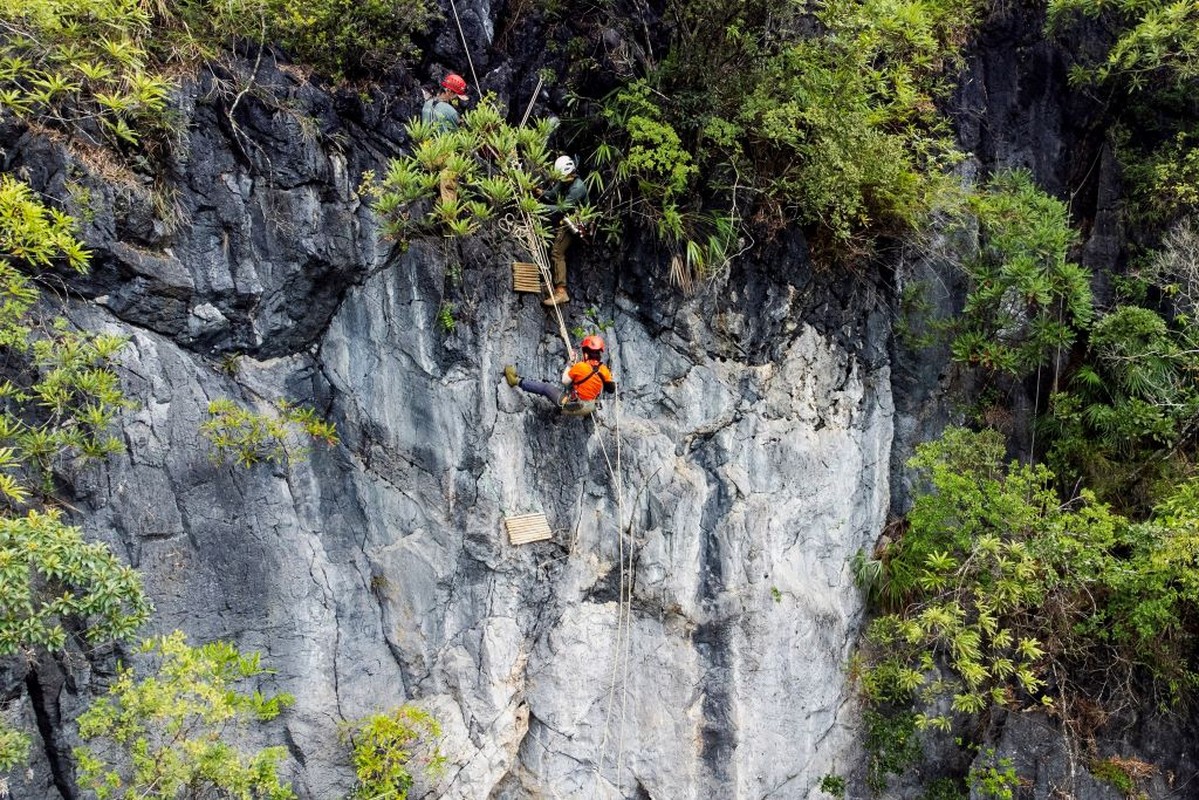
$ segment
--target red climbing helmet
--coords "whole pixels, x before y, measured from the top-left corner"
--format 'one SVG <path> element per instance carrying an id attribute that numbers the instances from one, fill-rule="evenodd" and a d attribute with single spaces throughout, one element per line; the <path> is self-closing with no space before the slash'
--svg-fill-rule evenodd
<path id="1" fill-rule="evenodd" d="M 465 101 L 468 99 L 467 94 L 467 85 L 464 79 L 459 75 L 455 73 L 449 73 L 442 80 L 441 85 L 443 88 L 455 94 L 460 100 Z"/>
<path id="2" fill-rule="evenodd" d="M 582 340 L 581 347 L 585 350 L 589 350 L 598 352 L 602 352 L 605 347 L 605 343 L 602 337 L 598 335 L 589 335 Z"/>

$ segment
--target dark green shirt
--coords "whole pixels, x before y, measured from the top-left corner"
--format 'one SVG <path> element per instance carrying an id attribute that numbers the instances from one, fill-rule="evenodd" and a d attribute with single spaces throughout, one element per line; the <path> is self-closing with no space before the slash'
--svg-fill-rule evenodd
<path id="1" fill-rule="evenodd" d="M 443 133 L 456 130 L 459 124 L 459 115 L 456 109 L 450 104 L 435 97 L 426 101 L 422 109 L 422 121 L 426 123 L 433 123 L 437 131 Z"/>
<path id="2" fill-rule="evenodd" d="M 572 208 L 586 201 L 587 195 L 586 185 L 582 179 L 576 176 L 573 181 L 557 181 L 542 194 L 542 201 L 547 204 L 557 206 L 564 211 Z"/>

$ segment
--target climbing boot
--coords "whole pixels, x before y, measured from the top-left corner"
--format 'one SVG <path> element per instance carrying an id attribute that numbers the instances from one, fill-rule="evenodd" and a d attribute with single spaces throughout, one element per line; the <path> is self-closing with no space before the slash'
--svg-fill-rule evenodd
<path id="1" fill-rule="evenodd" d="M 506 381 L 510 387 L 515 387 L 520 383 L 520 378 L 514 365 L 506 365 L 503 370 Z"/>
<path id="2" fill-rule="evenodd" d="M 570 302 L 570 298 L 566 290 L 565 286 L 556 286 L 553 294 L 542 301 L 543 305 L 550 307 L 558 305 L 563 305 Z"/>

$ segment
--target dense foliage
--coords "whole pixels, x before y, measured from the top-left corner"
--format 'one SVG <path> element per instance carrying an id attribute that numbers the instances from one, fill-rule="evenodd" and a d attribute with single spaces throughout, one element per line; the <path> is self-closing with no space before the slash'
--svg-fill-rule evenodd
<path id="1" fill-rule="evenodd" d="M 295 700 L 287 694 L 264 695 L 253 686 L 267 673 L 256 654 L 244 655 L 229 643 L 215 642 L 198 647 L 189 646 L 181 632 L 146 641 L 139 652 L 152 656 L 144 677 L 131 667 L 122 667 L 104 696 L 97 699 L 78 719 L 79 733 L 86 744 L 74 750 L 79 766 L 78 783 L 101 800 L 190 800 L 217 796 L 242 800 L 288 800 L 296 794 L 278 776 L 278 766 L 288 753 L 282 745 L 255 750 L 248 742 L 248 726 L 273 719 Z"/>
<path id="2" fill-rule="evenodd" d="M 167 0 L 155 3 L 138 3 L 125 0 L 95 0 L 82 4 L 65 0 L 0 0 L 0 19 L 5 25 L 0 41 L 0 108 L 34 122 L 65 130 L 95 144 L 126 148 L 162 139 L 175 127 L 167 103 L 178 77 L 173 63 L 195 68 L 202 60 L 219 58 L 237 39 L 284 47 L 296 57 L 336 78 L 359 77 L 369 71 L 382 71 L 416 54 L 411 38 L 436 17 L 436 7 L 424 0 L 319 0 L 300 3 L 290 0 Z"/>
<path id="3" fill-rule="evenodd" d="M 809 5 L 776 0 L 667 2 L 672 38 L 668 54 L 645 74 L 603 99 L 601 142 L 590 161 L 603 172 L 609 213 L 629 214 L 648 223 L 671 248 L 684 252 L 700 271 L 722 268 L 748 229 L 771 233 L 798 222 L 812 231 L 824 257 L 845 261 L 867 254 L 875 235 L 906 230 L 921 220 L 945 188 L 944 171 L 959 157 L 937 102 L 946 92 L 975 19 L 976 6 L 894 0 L 836 0 Z"/>
<path id="4" fill-rule="evenodd" d="M 405 800 L 414 782 L 413 766 L 420 763 L 427 774 L 437 775 L 446 763 L 435 742 L 442 734 L 439 723 L 429 713 L 410 705 L 404 705 L 385 714 L 373 715 L 349 727 L 346 734 L 352 746 L 352 759 L 358 781 L 349 800 L 372 800 L 385 797 Z"/>
<path id="5" fill-rule="evenodd" d="M 120 563 L 103 543 L 85 543 L 78 528 L 62 524 L 60 513 L 31 511 L 26 515 L 0 518 L 0 608 L 5 609 L 0 624 L 0 656 L 27 652 L 43 647 L 58 651 L 67 641 L 66 620 L 70 618 L 88 623 L 82 635 L 90 642 L 129 638 L 147 619 L 152 608 L 142 592 L 140 577 L 128 566 Z"/>
<path id="6" fill-rule="evenodd" d="M 1005 464 L 1003 437 L 995 433 L 950 429 L 941 440 L 920 446 L 913 464 L 929 481 L 907 518 L 908 530 L 870 559 L 859 559 L 858 570 L 885 611 L 871 622 L 857 673 L 872 713 L 890 721 L 910 715 L 914 729 L 972 730 L 971 721 L 995 708 L 1051 707 L 1070 724 L 1077 722 L 1075 707 L 1097 703 L 1113 710 L 1147 693 L 1171 703 L 1193 689 L 1199 676 L 1191 662 L 1199 607 L 1199 482 L 1183 483 L 1144 523 L 1116 514 L 1087 490 L 1063 503 L 1058 497 L 1054 473 L 1044 465 Z M 874 757 L 877 788 L 885 775 L 885 749 Z"/>

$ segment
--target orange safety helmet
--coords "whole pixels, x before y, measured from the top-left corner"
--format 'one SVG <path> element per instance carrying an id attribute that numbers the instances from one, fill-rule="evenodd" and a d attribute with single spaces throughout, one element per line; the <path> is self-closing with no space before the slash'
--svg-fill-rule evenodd
<path id="1" fill-rule="evenodd" d="M 456 95 L 460 100 L 465 101 L 468 99 L 467 94 L 467 85 L 464 79 L 460 75 L 451 72 L 444 77 L 440 85 L 445 89 Z"/>
<path id="2" fill-rule="evenodd" d="M 605 348 L 605 344 L 603 338 L 598 335 L 589 335 L 582 340 L 581 347 L 585 350 L 589 350 L 598 352 L 602 352 Z"/>

